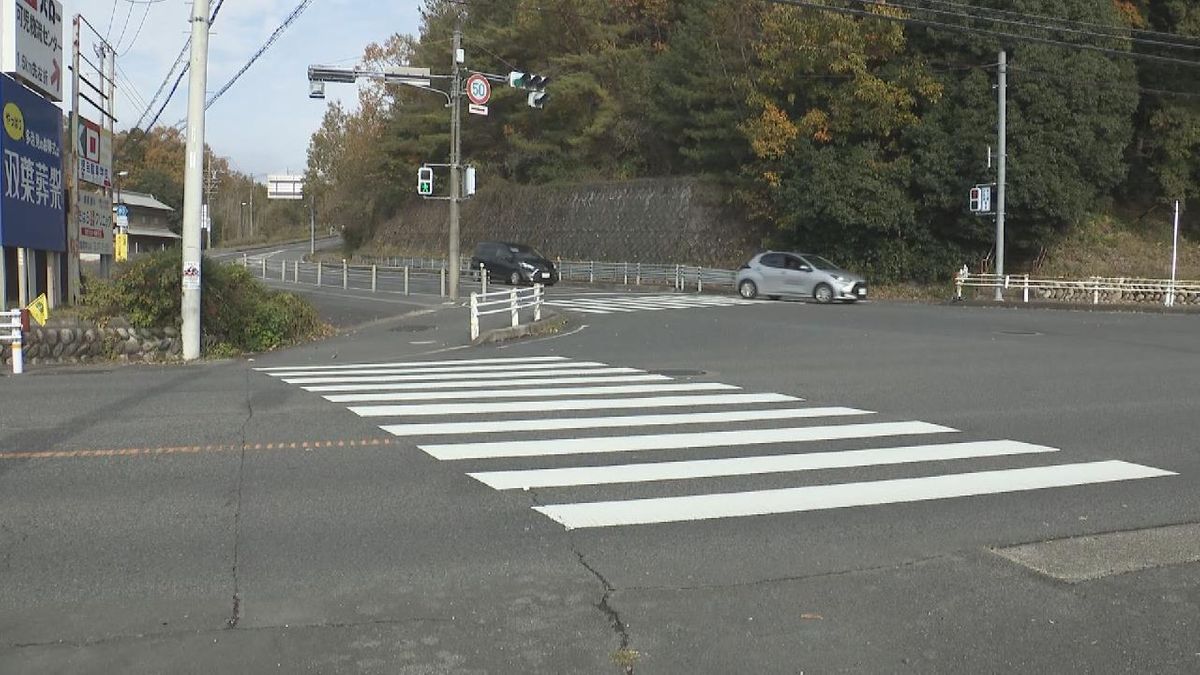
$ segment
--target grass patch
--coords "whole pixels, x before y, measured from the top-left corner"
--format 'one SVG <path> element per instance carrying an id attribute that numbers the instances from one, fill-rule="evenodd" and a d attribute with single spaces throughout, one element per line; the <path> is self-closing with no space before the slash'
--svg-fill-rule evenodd
<path id="1" fill-rule="evenodd" d="M 1028 273 L 1040 277 L 1081 279 L 1093 276 L 1165 279 L 1170 277 L 1172 241 L 1172 227 L 1169 219 L 1164 222 L 1142 221 L 1134 225 L 1109 216 L 1102 216 L 1078 227 L 1048 249 L 1043 258 L 1025 269 L 1010 270 L 1010 273 Z M 1179 247 L 1177 279 L 1200 279 L 1200 246 L 1192 242 L 1181 232 Z"/>

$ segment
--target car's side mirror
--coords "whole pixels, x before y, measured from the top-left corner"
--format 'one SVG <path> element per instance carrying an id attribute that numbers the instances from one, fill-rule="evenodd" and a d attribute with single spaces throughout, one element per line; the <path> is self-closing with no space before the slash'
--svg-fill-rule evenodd
<path id="1" fill-rule="evenodd" d="M 798 269 L 803 272 L 811 272 L 812 268 L 810 266 L 806 265 L 801 265 Z"/>

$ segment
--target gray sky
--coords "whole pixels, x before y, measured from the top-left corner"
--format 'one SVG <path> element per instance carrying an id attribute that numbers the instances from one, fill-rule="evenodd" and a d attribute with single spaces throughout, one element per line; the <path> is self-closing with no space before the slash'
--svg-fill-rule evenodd
<path id="1" fill-rule="evenodd" d="M 381 42 L 394 33 L 414 34 L 418 31 L 421 0 L 315 0 L 261 58 L 207 111 L 206 139 L 217 154 L 228 157 L 239 171 L 258 174 L 304 171 L 308 140 L 319 125 L 328 101 L 340 100 L 353 107 L 358 96 L 352 85 L 327 85 L 327 102 L 309 100 L 306 70 L 311 63 L 353 65 L 369 42 Z M 180 0 L 63 0 L 65 60 L 70 62 L 71 18 L 79 13 L 118 49 L 121 85 L 117 92 L 118 130 L 134 124 L 170 69 L 189 34 L 190 3 Z M 210 37 L 208 93 L 217 91 L 240 69 L 288 16 L 301 0 L 225 0 Z M 173 125 L 185 116 L 188 80 L 186 76 L 158 123 Z"/>

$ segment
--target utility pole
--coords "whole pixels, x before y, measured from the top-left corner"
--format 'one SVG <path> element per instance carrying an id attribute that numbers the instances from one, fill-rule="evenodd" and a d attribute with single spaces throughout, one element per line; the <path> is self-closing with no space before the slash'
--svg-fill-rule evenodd
<path id="1" fill-rule="evenodd" d="M 448 294 L 451 301 L 458 299 L 460 226 L 460 191 L 461 131 L 461 120 L 460 103 L 462 90 L 461 67 L 463 59 L 462 44 L 461 17 L 460 13 L 453 36 L 453 59 L 451 92 L 451 125 L 450 190 L 450 210 L 448 260 Z"/>
<path id="2" fill-rule="evenodd" d="M 998 279 L 995 295 L 995 301 L 1003 301 L 1002 287 L 1004 272 L 1005 197 L 1006 167 L 1006 90 L 1007 58 L 1005 50 L 999 52 L 998 71 L 998 136 L 996 222 L 996 272 Z"/>
<path id="3" fill-rule="evenodd" d="M 205 130 L 205 105 L 209 27 L 209 0 L 194 0 L 191 19 L 192 26 L 185 169 L 182 241 L 183 248 L 182 265 L 182 356 L 186 362 L 200 357 L 201 258 L 200 239 L 200 226 Z"/>

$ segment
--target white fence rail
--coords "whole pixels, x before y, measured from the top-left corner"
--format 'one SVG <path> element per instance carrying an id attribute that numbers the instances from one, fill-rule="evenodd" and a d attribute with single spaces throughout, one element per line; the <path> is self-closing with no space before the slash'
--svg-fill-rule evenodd
<path id="1" fill-rule="evenodd" d="M 23 337 L 23 310 L 0 311 L 0 342 L 10 342 L 12 350 L 12 368 L 14 374 L 23 374 L 23 351 L 22 347 Z"/>
<path id="2" fill-rule="evenodd" d="M 533 308 L 533 321 L 541 320 L 541 309 L 544 298 L 544 287 L 540 284 L 536 284 L 531 287 L 486 293 L 472 292 L 470 296 L 470 332 L 471 340 L 477 340 L 480 334 L 480 316 L 508 313 L 510 317 L 511 327 L 515 328 L 520 325 L 519 318 L 520 310 Z"/>
<path id="3" fill-rule="evenodd" d="M 955 278 L 956 298 L 962 299 L 964 290 L 970 288 L 1019 292 L 1023 302 L 1029 303 L 1031 299 L 1072 302 L 1089 302 L 1093 304 L 1155 303 L 1171 307 L 1177 304 L 1200 304 L 1200 282 L 1116 277 L 1091 277 L 1079 280 L 1036 278 L 1025 275 L 972 274 L 961 269 Z"/>

